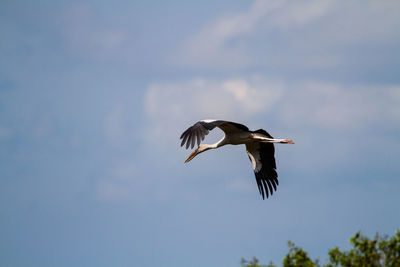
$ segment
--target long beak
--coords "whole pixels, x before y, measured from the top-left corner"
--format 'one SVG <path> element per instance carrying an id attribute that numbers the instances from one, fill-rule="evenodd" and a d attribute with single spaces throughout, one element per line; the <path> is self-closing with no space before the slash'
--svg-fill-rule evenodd
<path id="1" fill-rule="evenodd" d="M 186 163 L 193 159 L 199 152 L 198 153 L 199 149 L 198 148 L 192 152 L 185 161 L 185 163 Z"/>
<path id="2" fill-rule="evenodd" d="M 282 139 L 284 140 L 280 142 L 282 143 L 291 144 L 293 144 L 295 143 L 291 140 L 289 139 Z"/>

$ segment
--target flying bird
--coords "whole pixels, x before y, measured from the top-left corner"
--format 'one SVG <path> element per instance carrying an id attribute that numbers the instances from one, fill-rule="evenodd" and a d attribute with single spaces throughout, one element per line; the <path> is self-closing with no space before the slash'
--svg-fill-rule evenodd
<path id="1" fill-rule="evenodd" d="M 187 150 L 190 146 L 193 149 L 197 141 L 198 147 L 191 153 L 185 161 L 186 164 L 197 155 L 205 151 L 218 148 L 228 144 L 235 145 L 245 144 L 247 153 L 251 162 L 254 172 L 259 191 L 263 199 L 267 198 L 276 190 L 279 183 L 277 178 L 276 165 L 274 154 L 274 143 L 294 144 L 293 140 L 285 139 L 274 139 L 269 133 L 262 129 L 251 131 L 244 125 L 233 122 L 221 120 L 202 120 L 197 122 L 182 133 L 180 139 L 182 139 L 181 146 L 185 145 Z M 221 140 L 214 144 L 201 144 L 207 134 L 216 127 L 220 128 L 226 135 Z"/>

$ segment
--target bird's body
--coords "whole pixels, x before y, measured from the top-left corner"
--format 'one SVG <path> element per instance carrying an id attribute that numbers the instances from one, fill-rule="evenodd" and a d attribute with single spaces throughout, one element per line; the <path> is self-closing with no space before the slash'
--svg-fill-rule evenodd
<path id="1" fill-rule="evenodd" d="M 198 154 L 210 149 L 214 149 L 228 144 L 235 145 L 245 144 L 247 153 L 250 159 L 256 178 L 257 183 L 260 193 L 264 200 L 265 194 L 268 199 L 269 193 L 272 195 L 278 184 L 274 154 L 274 147 L 273 143 L 279 143 L 294 144 L 290 139 L 275 139 L 264 130 L 260 129 L 255 131 L 251 131 L 245 126 L 238 123 L 220 120 L 202 120 L 187 129 L 180 137 L 182 139 L 181 146 L 186 145 L 186 149 L 194 147 L 197 140 L 198 148 L 193 151 L 185 161 L 185 163 L 190 161 Z M 214 144 L 199 144 L 213 128 L 218 127 L 224 131 L 225 135 L 221 140 Z"/>

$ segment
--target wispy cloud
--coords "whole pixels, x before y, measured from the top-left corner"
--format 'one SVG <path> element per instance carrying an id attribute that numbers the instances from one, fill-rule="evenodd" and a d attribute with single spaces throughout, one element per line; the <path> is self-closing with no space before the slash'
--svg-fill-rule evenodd
<path id="1" fill-rule="evenodd" d="M 229 58 L 230 63 L 239 61 L 245 63 L 249 60 L 247 52 L 248 46 L 241 43 L 237 39 L 250 35 L 257 35 L 269 28 L 270 29 L 278 28 L 282 30 L 294 27 L 300 27 L 324 15 L 330 7 L 332 1 L 302 1 L 294 4 L 284 0 L 275 0 L 271 1 L 255 0 L 247 11 L 240 13 L 219 18 L 207 25 L 195 35 L 188 39 L 184 46 L 184 52 L 187 60 L 195 64 L 203 64 L 209 62 L 215 63 L 216 62 L 221 63 L 221 60 Z"/>
<path id="2" fill-rule="evenodd" d="M 184 49 L 188 58 L 196 62 L 202 62 L 216 57 L 220 57 L 222 52 L 225 56 L 230 56 L 242 60 L 246 59 L 239 54 L 236 48 L 228 51 L 224 50 L 226 44 L 230 41 L 239 36 L 252 32 L 264 16 L 270 11 L 282 6 L 284 1 L 279 0 L 269 2 L 268 6 L 266 1 L 255 1 L 248 11 L 234 15 L 224 17 L 220 18 L 206 26 L 198 33 L 187 41 Z"/>
<path id="3" fill-rule="evenodd" d="M 271 1 L 255 0 L 248 10 L 229 15 L 224 15 L 209 22 L 195 34 L 189 37 L 178 52 L 180 63 L 200 67 L 222 67 L 229 68 L 236 67 L 243 68 L 255 64 L 259 65 L 276 66 L 284 64 L 315 68 L 339 66 L 353 56 L 348 48 L 352 46 L 359 46 L 363 49 L 374 49 L 365 46 L 365 42 L 397 44 L 400 40 L 399 34 L 395 34 L 400 26 L 399 12 L 400 6 L 393 1 L 367 1 L 341 2 L 329 0 L 321 1 L 313 1 L 305 0 L 293 2 L 294 1 L 276 0 Z"/>
<path id="4" fill-rule="evenodd" d="M 146 93 L 145 104 L 146 114 L 149 120 L 146 136 L 153 140 L 164 140 L 160 143 L 166 144 L 165 139 L 175 140 L 179 137 L 180 131 L 196 120 L 208 118 L 215 118 L 228 119 L 236 121 L 247 121 L 262 117 L 268 117 L 282 124 L 305 127 L 315 127 L 322 130 L 355 131 L 368 127 L 382 120 L 399 121 L 400 91 L 400 86 L 348 86 L 337 84 L 313 81 L 301 82 L 294 85 L 280 81 L 272 82 L 264 78 L 236 78 L 218 81 L 203 79 L 194 79 L 190 81 L 164 84 L 160 83 L 149 86 Z"/>
<path id="5" fill-rule="evenodd" d="M 214 118 L 223 118 L 239 121 L 263 112 L 267 112 L 272 109 L 281 96 L 283 87 L 280 83 L 267 80 L 255 77 L 249 79 L 237 78 L 222 80 L 195 79 L 183 82 L 171 83 L 164 84 L 160 83 L 150 85 L 146 92 L 145 101 L 145 110 L 149 120 L 147 137 L 152 140 L 176 139 L 182 129 L 190 123 L 199 119 Z"/>
<path id="6" fill-rule="evenodd" d="M 293 125 L 306 124 L 327 129 L 359 129 L 369 125 L 382 119 L 400 119 L 394 110 L 400 104 L 399 99 L 395 97 L 396 92 L 400 91 L 400 86 L 346 86 L 332 83 L 310 82 L 306 82 L 298 86 L 298 90 L 293 90 L 285 93 L 285 98 L 280 107 L 280 115 L 284 121 Z"/>

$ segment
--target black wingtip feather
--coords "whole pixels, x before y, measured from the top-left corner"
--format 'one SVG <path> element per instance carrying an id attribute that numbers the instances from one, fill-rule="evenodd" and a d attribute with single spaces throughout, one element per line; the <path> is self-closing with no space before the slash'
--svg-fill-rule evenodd
<path id="1" fill-rule="evenodd" d="M 199 147 L 201 140 L 201 136 L 202 134 L 200 129 L 197 133 L 197 144 Z"/>
<path id="2" fill-rule="evenodd" d="M 273 179 L 271 180 L 270 181 L 274 189 L 275 192 L 277 189 L 277 187 L 275 182 Z"/>
<path id="3" fill-rule="evenodd" d="M 265 199 L 264 192 L 262 185 L 258 185 L 259 191 L 263 199 Z"/>
<path id="4" fill-rule="evenodd" d="M 273 191 L 272 186 L 270 180 L 265 180 L 268 186 L 271 197 L 273 195 Z"/>
<path id="5" fill-rule="evenodd" d="M 190 134 L 189 132 L 186 142 L 186 149 L 188 149 L 190 145 L 190 137 L 191 139 Z"/>
<path id="6" fill-rule="evenodd" d="M 181 144 L 181 148 L 185 143 L 186 141 L 188 136 L 186 132 L 184 133 L 183 133 L 181 137 L 182 140 Z"/>
<path id="7" fill-rule="evenodd" d="M 263 199 L 268 198 L 273 195 L 273 194 L 277 189 L 277 174 L 275 170 L 276 169 L 268 169 L 270 170 L 261 169 L 260 171 L 256 172 L 254 172 L 259 191 Z"/>
<path id="8" fill-rule="evenodd" d="M 261 195 L 263 199 L 265 199 L 264 188 L 261 181 L 262 181 L 259 175 L 256 172 L 256 180 L 259 191 L 259 192 Z"/>
<path id="9" fill-rule="evenodd" d="M 269 196 L 268 188 L 266 184 L 266 180 L 263 179 L 262 181 L 266 195 L 267 200 Z"/>

